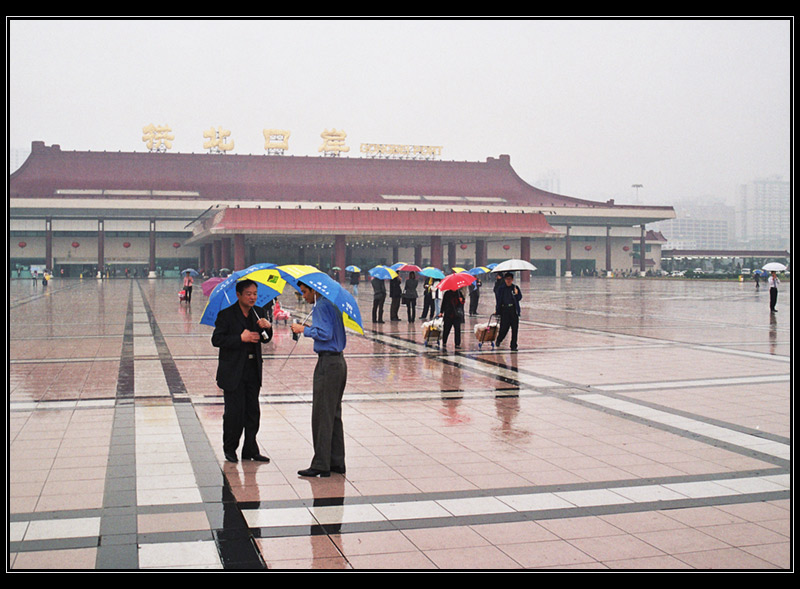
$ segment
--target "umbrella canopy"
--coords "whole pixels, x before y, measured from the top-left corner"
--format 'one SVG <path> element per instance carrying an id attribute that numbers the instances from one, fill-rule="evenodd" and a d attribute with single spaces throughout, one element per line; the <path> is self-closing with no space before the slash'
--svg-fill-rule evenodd
<path id="1" fill-rule="evenodd" d="M 451 270 L 455 273 L 462 273 L 467 271 L 463 268 L 461 267 L 452 267 Z"/>
<path id="2" fill-rule="evenodd" d="M 477 276 L 491 272 L 491 270 L 487 267 L 483 266 L 479 266 L 471 269 L 466 272 L 471 275 L 478 277 Z"/>
<path id="3" fill-rule="evenodd" d="M 363 335 L 363 329 L 360 311 L 356 301 L 352 294 L 343 288 L 341 284 L 333 279 L 325 273 L 312 266 L 304 265 L 284 265 L 276 268 L 282 278 L 299 291 L 301 282 L 314 290 L 333 303 L 342 313 L 345 326 Z"/>
<path id="4" fill-rule="evenodd" d="M 345 271 L 350 272 L 361 272 L 361 271 L 360 267 L 354 265 L 350 265 L 345 268 Z"/>
<path id="5" fill-rule="evenodd" d="M 236 285 L 241 280 L 250 279 L 256 282 L 258 286 L 258 296 L 256 302 L 256 306 L 262 307 L 283 292 L 285 282 L 277 271 L 274 264 L 263 263 L 251 266 L 243 270 L 234 272 L 214 287 L 210 294 L 205 308 L 201 317 L 200 324 L 214 326 L 219 312 L 237 302 Z"/>
<path id="6" fill-rule="evenodd" d="M 391 266 L 396 272 L 420 272 L 421 268 L 414 264 L 398 263 Z"/>
<path id="7" fill-rule="evenodd" d="M 419 274 L 426 277 L 435 279 L 440 280 L 444 278 L 445 276 L 443 271 L 437 268 L 430 266 L 428 266 L 419 271 Z"/>
<path id="8" fill-rule="evenodd" d="M 787 267 L 783 264 L 776 262 L 771 262 L 764 265 L 762 269 L 768 272 L 781 272 L 785 271 Z"/>
<path id="9" fill-rule="evenodd" d="M 186 269 L 181 270 L 180 274 L 183 275 L 187 273 L 189 273 L 192 277 L 196 277 L 200 274 L 194 269 L 190 268 L 186 268 Z"/>
<path id="10" fill-rule="evenodd" d="M 373 277 L 383 280 L 390 280 L 398 276 L 396 271 L 389 267 L 380 265 L 369 270 L 369 274 Z"/>
<path id="11" fill-rule="evenodd" d="M 537 270 L 535 266 L 529 262 L 519 259 L 510 259 L 496 265 L 492 270 L 494 272 L 503 272 L 526 271 L 532 271 Z"/>
<path id="12" fill-rule="evenodd" d="M 212 277 L 202 283 L 201 287 L 204 296 L 208 297 L 217 285 L 226 279 L 223 277 Z"/>
<path id="13" fill-rule="evenodd" d="M 458 273 L 449 275 L 439 282 L 436 288 L 443 291 L 450 290 L 457 290 L 476 281 L 476 277 L 465 272 L 461 273 Z"/>

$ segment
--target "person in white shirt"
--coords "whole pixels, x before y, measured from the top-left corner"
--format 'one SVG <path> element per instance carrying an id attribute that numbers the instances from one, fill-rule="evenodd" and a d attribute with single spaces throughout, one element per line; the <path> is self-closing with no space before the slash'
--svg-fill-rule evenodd
<path id="1" fill-rule="evenodd" d="M 774 314 L 777 312 L 776 308 L 778 292 L 778 286 L 780 283 L 775 271 L 772 271 L 768 279 L 769 290 L 770 296 L 770 312 Z"/>

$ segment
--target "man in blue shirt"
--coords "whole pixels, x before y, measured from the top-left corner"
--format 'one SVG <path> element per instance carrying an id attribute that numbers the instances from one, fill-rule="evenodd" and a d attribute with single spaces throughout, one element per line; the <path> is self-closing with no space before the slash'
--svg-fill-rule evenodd
<path id="1" fill-rule="evenodd" d="M 318 355 L 318 361 L 314 372 L 312 406 L 312 427 L 314 454 L 310 468 L 298 471 L 299 476 L 310 477 L 329 477 L 331 471 L 345 474 L 345 453 L 341 403 L 347 379 L 347 366 L 343 354 L 346 343 L 346 336 L 341 312 L 327 299 L 306 285 L 301 283 L 300 288 L 304 300 L 314 306 L 312 312 L 312 325 L 292 324 L 291 328 L 293 333 L 314 339 L 314 350 Z"/>

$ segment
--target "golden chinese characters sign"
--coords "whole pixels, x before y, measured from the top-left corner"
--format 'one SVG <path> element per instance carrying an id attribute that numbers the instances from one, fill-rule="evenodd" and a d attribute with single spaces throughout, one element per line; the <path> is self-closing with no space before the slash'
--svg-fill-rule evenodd
<path id="1" fill-rule="evenodd" d="M 403 145 L 387 144 L 362 143 L 359 150 L 368 157 L 390 158 L 429 159 L 441 156 L 442 150 L 442 146 Z"/>
<path id="2" fill-rule="evenodd" d="M 151 151 L 164 151 L 172 148 L 172 142 L 175 136 L 171 134 L 171 128 L 164 125 L 157 125 L 149 124 L 143 128 L 143 134 L 142 141 L 146 143 L 147 148 Z"/>

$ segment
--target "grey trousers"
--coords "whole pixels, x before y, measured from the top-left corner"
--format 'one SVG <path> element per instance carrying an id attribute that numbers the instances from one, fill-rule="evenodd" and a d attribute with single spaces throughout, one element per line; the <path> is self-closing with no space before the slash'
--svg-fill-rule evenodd
<path id="1" fill-rule="evenodd" d="M 310 468 L 327 471 L 334 467 L 345 468 L 345 450 L 341 403 L 347 380 L 347 365 L 343 355 L 333 356 L 319 355 L 313 379 L 312 418 L 311 416 L 314 453 Z"/>

